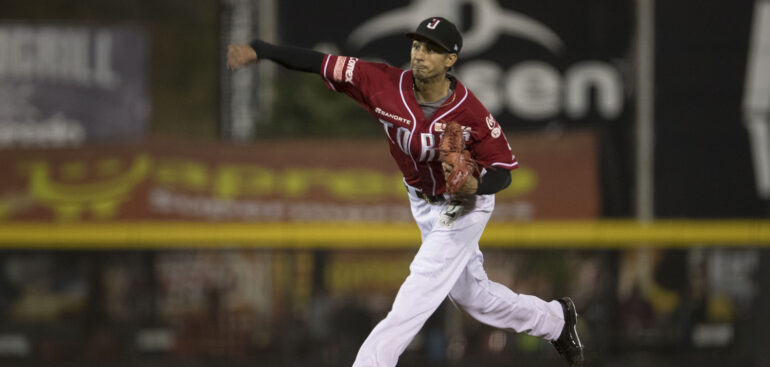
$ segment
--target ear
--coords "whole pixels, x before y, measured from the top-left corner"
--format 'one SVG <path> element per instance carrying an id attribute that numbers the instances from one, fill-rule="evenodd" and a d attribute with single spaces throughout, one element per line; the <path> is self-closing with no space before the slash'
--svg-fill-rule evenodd
<path id="1" fill-rule="evenodd" d="M 451 53 L 449 54 L 448 54 L 445 60 L 445 67 L 448 68 L 452 67 L 456 62 L 458 57 L 456 53 Z"/>

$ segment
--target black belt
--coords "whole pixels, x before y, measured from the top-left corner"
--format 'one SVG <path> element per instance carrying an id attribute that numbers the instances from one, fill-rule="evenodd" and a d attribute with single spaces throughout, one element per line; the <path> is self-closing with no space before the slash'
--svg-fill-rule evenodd
<path id="1" fill-rule="evenodd" d="M 428 203 L 433 204 L 442 202 L 446 200 L 445 195 L 429 195 L 420 190 L 413 188 L 407 187 L 407 191 L 409 191 L 413 193 L 418 197 L 424 200 Z"/>

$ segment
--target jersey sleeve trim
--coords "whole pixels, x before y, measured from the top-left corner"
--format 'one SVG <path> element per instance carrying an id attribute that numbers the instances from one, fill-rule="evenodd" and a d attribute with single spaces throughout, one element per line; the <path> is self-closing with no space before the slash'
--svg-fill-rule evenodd
<path id="1" fill-rule="evenodd" d="M 333 91 L 337 91 L 333 84 L 329 80 L 327 72 L 328 68 L 328 65 L 331 58 L 331 55 L 327 54 L 324 58 L 325 58 L 321 72 L 321 75 L 327 87 L 328 88 Z"/>
<path id="2" fill-rule="evenodd" d="M 510 170 L 518 167 L 518 161 L 515 160 L 515 157 L 514 160 L 512 163 L 508 163 L 496 162 L 491 164 L 491 166 L 505 168 Z"/>

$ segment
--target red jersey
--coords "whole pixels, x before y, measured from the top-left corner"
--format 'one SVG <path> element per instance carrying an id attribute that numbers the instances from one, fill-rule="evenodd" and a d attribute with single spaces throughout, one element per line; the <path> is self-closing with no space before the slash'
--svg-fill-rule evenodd
<path id="1" fill-rule="evenodd" d="M 404 176 L 407 183 L 433 196 L 445 192 L 445 181 L 442 167 L 438 157 L 437 147 L 446 122 L 453 121 L 459 123 L 465 132 L 466 147 L 481 167 L 497 167 L 511 170 L 517 168 L 518 163 L 498 123 L 474 95 L 458 81 L 452 95 L 438 108 L 430 119 L 426 119 L 413 91 L 413 76 L 411 70 L 403 70 L 386 64 L 368 62 L 352 57 L 325 55 L 320 73 L 327 87 L 331 90 L 344 93 L 354 99 L 382 124 L 390 146 L 390 152 Z"/>

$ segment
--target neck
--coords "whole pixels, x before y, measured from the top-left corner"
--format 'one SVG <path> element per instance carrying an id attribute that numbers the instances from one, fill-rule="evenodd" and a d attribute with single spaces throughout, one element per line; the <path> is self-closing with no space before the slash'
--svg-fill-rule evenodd
<path id="1" fill-rule="evenodd" d="M 414 79 L 414 86 L 415 94 L 419 102 L 425 103 L 426 102 L 434 102 L 446 96 L 450 86 L 450 82 L 446 74 L 441 74 L 435 77 L 424 79 Z"/>

